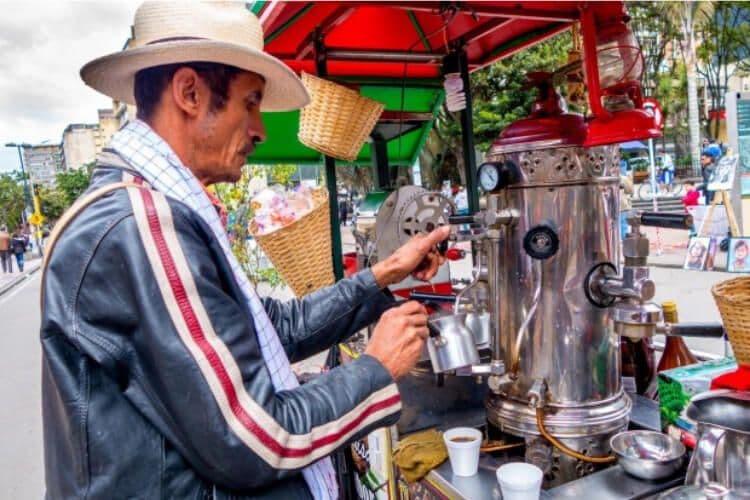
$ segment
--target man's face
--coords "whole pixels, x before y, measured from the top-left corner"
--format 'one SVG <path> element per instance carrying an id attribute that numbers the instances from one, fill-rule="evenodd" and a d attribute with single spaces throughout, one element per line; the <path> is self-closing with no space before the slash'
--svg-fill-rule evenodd
<path id="1" fill-rule="evenodd" d="M 709 156 L 703 155 L 701 157 L 701 163 L 704 167 L 705 166 L 709 164 L 712 163 L 711 159 Z"/>
<path id="2" fill-rule="evenodd" d="M 260 107 L 265 85 L 263 78 L 252 72 L 242 72 L 230 82 L 227 102 L 221 110 L 212 111 L 208 102 L 202 109 L 197 124 L 193 147 L 193 156 L 194 165 L 189 166 L 204 184 L 208 185 L 218 182 L 235 182 L 239 180 L 248 155 L 254 152 L 256 143 L 265 141 L 266 135 L 261 116 Z"/>

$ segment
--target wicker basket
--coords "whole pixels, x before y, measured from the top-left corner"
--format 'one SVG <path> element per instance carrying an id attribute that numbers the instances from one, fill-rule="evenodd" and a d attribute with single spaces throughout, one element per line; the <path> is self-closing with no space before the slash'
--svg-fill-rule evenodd
<path id="1" fill-rule="evenodd" d="M 257 234 L 257 228 L 251 223 L 250 231 L 259 245 L 297 297 L 303 296 L 335 282 L 332 263 L 332 248 L 329 221 L 329 205 L 327 189 L 318 189 L 313 191 L 314 207 L 312 211 L 290 224 L 270 233 L 263 235 Z"/>
<path id="2" fill-rule="evenodd" d="M 712 288 L 712 293 L 719 309 L 723 322 L 738 363 L 744 365 L 750 365 L 750 277 L 739 277 L 716 284 Z"/>
<path id="3" fill-rule="evenodd" d="M 332 157 L 350 162 L 355 160 L 365 141 L 373 129 L 383 110 L 383 105 L 379 102 L 360 95 L 356 92 L 345 87 L 303 72 L 302 79 L 311 96 L 311 103 L 301 110 L 298 139 L 308 147 Z"/>

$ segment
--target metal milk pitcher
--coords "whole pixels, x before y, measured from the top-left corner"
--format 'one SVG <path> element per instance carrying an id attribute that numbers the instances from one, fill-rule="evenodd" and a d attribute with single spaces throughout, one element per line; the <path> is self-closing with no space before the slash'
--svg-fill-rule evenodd
<path id="1" fill-rule="evenodd" d="M 427 340 L 427 347 L 434 373 L 440 373 L 476 364 L 480 361 L 475 339 L 473 332 L 465 326 L 466 315 L 461 313 L 441 316 L 428 320 L 432 330 L 436 330 L 440 335 L 432 335 Z"/>
<path id="2" fill-rule="evenodd" d="M 687 410 L 687 416 L 697 422 L 698 438 L 695 449 L 688 467 L 685 483 L 701 486 L 711 482 L 716 482 L 735 491 L 750 494 L 750 393 L 741 391 L 721 390 L 704 393 L 694 398 Z"/>

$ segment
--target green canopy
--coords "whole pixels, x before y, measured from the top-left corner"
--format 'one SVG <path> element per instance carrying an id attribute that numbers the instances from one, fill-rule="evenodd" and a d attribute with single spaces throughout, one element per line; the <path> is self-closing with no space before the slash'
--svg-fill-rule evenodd
<path id="1" fill-rule="evenodd" d="M 420 86 L 400 86 L 398 82 L 389 81 L 383 84 L 364 84 L 359 87 L 360 93 L 384 104 L 385 108 L 383 118 L 374 130 L 387 139 L 388 160 L 390 165 L 413 165 L 434 122 L 434 117 L 444 97 L 443 89 L 437 82 Z M 263 117 L 268 139 L 265 143 L 258 145 L 256 152 L 248 160 L 254 164 L 323 164 L 323 155 L 305 146 L 297 140 L 299 124 L 299 111 L 278 113 L 264 113 Z M 355 161 L 351 163 L 336 161 L 340 165 L 372 165 L 371 144 L 365 143 Z"/>

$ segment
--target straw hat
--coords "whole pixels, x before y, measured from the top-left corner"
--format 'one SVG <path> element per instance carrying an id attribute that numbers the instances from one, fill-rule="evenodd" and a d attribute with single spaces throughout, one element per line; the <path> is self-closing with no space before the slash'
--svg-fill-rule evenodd
<path id="1" fill-rule="evenodd" d="M 87 85 L 119 101 L 134 104 L 134 76 L 139 70 L 155 66 L 192 61 L 221 63 L 258 73 L 266 79 L 266 86 L 261 107 L 263 111 L 284 111 L 304 107 L 309 101 L 309 95 L 297 75 L 280 60 L 263 51 L 263 32 L 258 18 L 249 11 L 243 2 L 150 1 L 143 4 L 136 10 L 131 47 L 119 52 L 95 59 L 81 68 L 81 77 Z"/>

